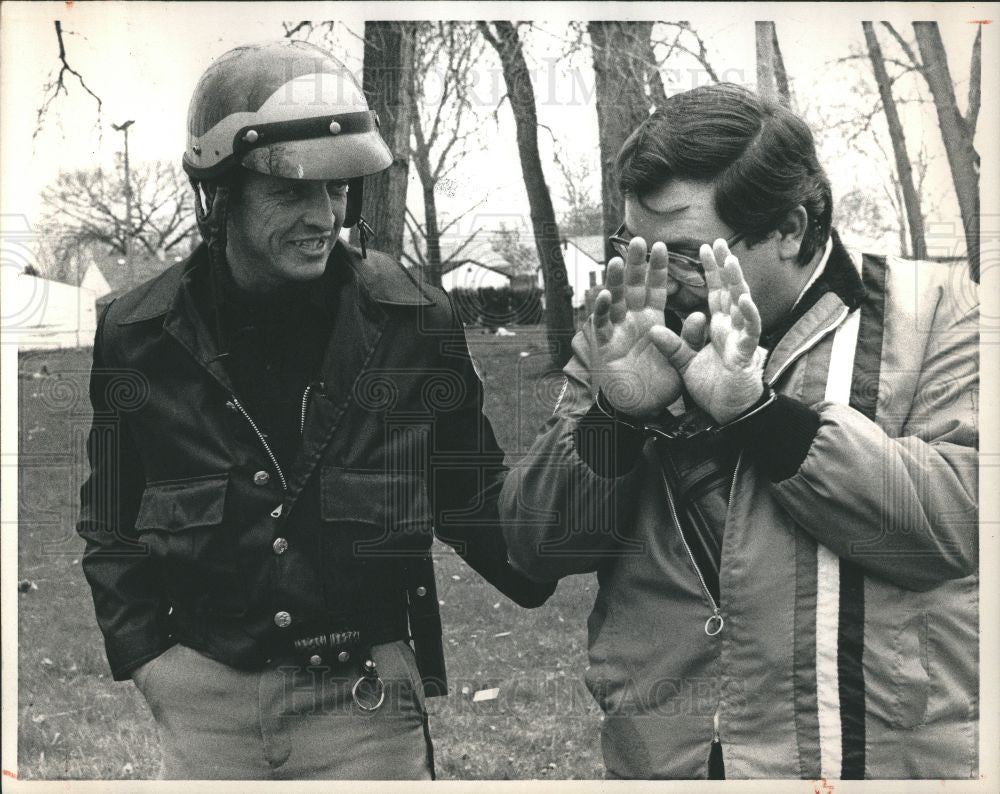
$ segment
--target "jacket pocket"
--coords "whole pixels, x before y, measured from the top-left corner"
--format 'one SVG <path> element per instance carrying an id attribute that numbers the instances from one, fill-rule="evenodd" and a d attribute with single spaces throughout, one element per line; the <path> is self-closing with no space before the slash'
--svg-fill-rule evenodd
<path id="1" fill-rule="evenodd" d="M 907 615 L 903 618 L 888 647 L 883 649 L 871 648 L 865 652 L 886 653 L 882 671 L 875 680 L 866 682 L 868 693 L 868 703 L 873 713 L 892 726 L 907 729 L 921 725 L 925 720 L 930 690 L 927 653 L 927 617 L 924 610 Z"/>
<path id="2" fill-rule="evenodd" d="M 220 524 L 223 518 L 229 474 L 207 475 L 193 478 L 149 483 L 144 490 L 138 511 L 135 527 L 137 532 L 152 531 L 174 532 Z"/>
<path id="3" fill-rule="evenodd" d="M 174 592 L 184 589 L 201 573 L 232 573 L 235 563 L 233 544 L 225 536 L 229 534 L 219 530 L 223 522 L 229 479 L 229 474 L 223 474 L 148 483 L 142 495 L 135 525 L 140 541 L 147 545 L 150 554 L 163 560 L 170 570 L 164 570 L 165 584 Z"/>
<path id="4" fill-rule="evenodd" d="M 427 548 L 432 524 L 431 510 L 423 478 L 415 475 L 352 471 L 334 467 L 323 467 L 321 474 L 321 517 L 323 521 L 342 526 L 347 533 L 356 535 L 355 552 L 376 555 L 380 553 L 396 554 L 410 550 L 419 551 Z"/>

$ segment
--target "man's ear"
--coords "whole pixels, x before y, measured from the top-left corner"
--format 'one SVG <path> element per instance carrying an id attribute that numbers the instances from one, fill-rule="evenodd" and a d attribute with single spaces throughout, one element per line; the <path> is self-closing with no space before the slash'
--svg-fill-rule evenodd
<path id="1" fill-rule="evenodd" d="M 808 226 L 808 214 L 803 206 L 799 205 L 790 211 L 777 230 L 779 235 L 778 244 L 779 255 L 782 261 L 797 261 L 801 245 Z"/>

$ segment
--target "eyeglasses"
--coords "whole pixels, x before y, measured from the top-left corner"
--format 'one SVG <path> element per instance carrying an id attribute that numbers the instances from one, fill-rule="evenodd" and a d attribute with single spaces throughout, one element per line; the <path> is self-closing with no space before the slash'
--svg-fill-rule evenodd
<path id="1" fill-rule="evenodd" d="M 668 247 L 668 272 L 677 281 L 685 285 L 697 288 L 705 286 L 706 282 L 698 251 L 680 248 Z M 626 238 L 622 236 L 627 231 L 626 226 L 623 222 L 608 240 L 615 252 L 625 260 L 631 238 Z M 726 239 L 727 246 L 732 247 L 745 238 L 745 233 L 738 232 Z"/>

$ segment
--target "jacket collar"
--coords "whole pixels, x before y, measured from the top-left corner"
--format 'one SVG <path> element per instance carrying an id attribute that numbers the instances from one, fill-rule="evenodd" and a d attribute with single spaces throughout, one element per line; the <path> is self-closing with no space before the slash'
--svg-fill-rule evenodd
<path id="1" fill-rule="evenodd" d="M 793 309 L 768 335 L 765 346 L 771 348 L 764 374 L 766 382 L 773 383 L 797 359 L 838 326 L 849 314 L 860 306 L 865 294 L 859 271 L 858 260 L 843 245 L 835 229 L 831 234 L 833 244 L 829 259 L 822 274 L 806 292 Z"/>
<path id="2" fill-rule="evenodd" d="M 211 262 L 207 246 L 201 244 L 185 262 L 173 267 L 124 298 L 135 303 L 124 312 L 119 326 L 164 317 L 163 329 L 177 340 L 228 393 L 235 391 L 223 362 L 224 354 L 217 341 L 217 297 L 211 285 Z M 327 267 L 348 268 L 351 275 L 340 292 L 344 295 L 356 296 L 357 307 L 372 327 L 366 347 L 373 346 L 385 317 L 384 306 L 426 306 L 432 303 L 413 278 L 386 255 L 373 251 L 366 260 L 354 249 L 338 240 L 328 261 Z M 323 300 L 323 291 L 317 290 L 316 300 Z"/>
<path id="3" fill-rule="evenodd" d="M 433 303 L 413 277 L 406 273 L 387 256 L 378 252 L 371 252 L 368 259 L 362 259 L 358 250 L 338 240 L 328 260 L 328 267 L 348 266 L 363 298 L 379 304 L 398 306 L 425 306 Z M 209 259 L 207 246 L 202 242 L 187 260 L 173 267 L 133 292 L 134 305 L 119 321 L 119 325 L 141 322 L 162 316 L 180 308 L 183 303 L 182 293 L 191 288 L 192 283 L 207 283 Z M 312 296 L 315 301 L 323 301 L 322 293 L 317 290 Z"/>

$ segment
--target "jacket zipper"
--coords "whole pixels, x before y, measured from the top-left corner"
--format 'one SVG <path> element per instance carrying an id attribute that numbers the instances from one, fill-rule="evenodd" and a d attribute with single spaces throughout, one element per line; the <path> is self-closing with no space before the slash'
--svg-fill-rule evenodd
<path id="1" fill-rule="evenodd" d="M 735 489 L 740 466 L 742 461 L 743 453 L 742 450 L 738 456 L 734 470 L 732 480 L 729 497 L 727 504 L 727 517 L 732 508 L 735 493 Z M 720 724 L 721 701 L 717 706 L 713 718 L 713 742 L 721 745 Z M 722 534 L 724 539 L 725 533 Z M 719 629 L 721 632 L 721 624 Z"/>
<path id="2" fill-rule="evenodd" d="M 721 632 L 724 622 L 718 605 L 708 588 L 702 572 L 697 563 L 690 547 L 682 531 L 669 483 L 661 467 L 661 473 L 666 489 L 669 506 L 674 523 L 685 549 L 699 579 L 703 592 L 711 606 L 713 614 L 706 621 L 704 629 L 707 636 L 714 636 Z"/>
<path id="3" fill-rule="evenodd" d="M 778 379 L 799 356 L 812 345 L 815 339 L 824 334 L 841 323 L 849 312 L 846 308 L 831 325 L 823 330 L 820 334 L 814 335 L 788 358 L 779 369 L 768 381 L 768 385 L 772 386 Z M 709 634 L 709 623 L 717 616 L 719 623 L 717 633 L 721 632 L 724 622 L 718 612 L 718 608 L 707 589 L 704 579 L 684 538 L 682 532 L 680 532 L 689 556 L 698 573 L 703 588 L 716 613 L 706 621 L 705 632 Z M 727 518 L 731 511 L 734 499 L 736 485 L 743 454 L 742 449 L 738 456 L 732 479 L 729 497 L 727 504 Z M 721 701 L 717 706 L 713 716 L 713 742 L 721 745 L 720 719 Z M 667 489 L 670 506 L 674 521 L 680 531 L 679 523 L 673 501 L 668 484 Z"/>
<path id="4" fill-rule="evenodd" d="M 300 417 L 300 435 L 304 435 L 304 429 L 310 392 L 312 388 L 312 384 L 308 384 L 304 389 L 301 402 Z"/>
<path id="5" fill-rule="evenodd" d="M 235 395 L 231 395 L 231 400 L 236 407 L 247 421 L 255 433 L 271 461 L 280 480 L 283 491 L 287 491 L 287 481 L 275 455 L 268 444 L 264 435 L 252 418 L 236 397 Z M 280 516 L 280 507 L 275 509 Z"/>
<path id="6" fill-rule="evenodd" d="M 738 456 L 735 468 L 733 474 L 730 492 L 727 504 L 727 517 L 732 507 L 737 479 L 738 474 L 743 455 L 743 451 L 741 450 Z M 723 531 L 723 538 L 725 534 Z"/>

